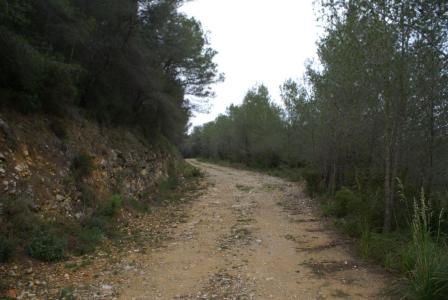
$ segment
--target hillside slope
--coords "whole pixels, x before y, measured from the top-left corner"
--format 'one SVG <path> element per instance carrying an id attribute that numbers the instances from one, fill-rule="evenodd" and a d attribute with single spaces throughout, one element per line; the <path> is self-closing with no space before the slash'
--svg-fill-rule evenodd
<path id="1" fill-rule="evenodd" d="M 8 113 L 0 116 L 0 122 L 4 124 L 0 133 L 0 177 L 2 181 L 1 197 L 11 196 L 25 200 L 33 210 L 37 211 L 45 218 L 60 216 L 80 219 L 83 213 L 82 204 L 83 200 L 82 185 L 88 185 L 98 199 L 106 198 L 112 193 L 118 193 L 137 199 L 143 199 L 147 193 L 162 176 L 166 175 L 168 162 L 175 158 L 168 145 L 145 140 L 141 134 L 120 128 L 103 128 L 92 122 L 79 116 L 64 120 L 50 121 L 44 116 L 26 116 Z M 73 170 L 73 160 L 81 155 L 90 156 L 94 166 L 91 175 L 77 183 Z M 56 134 L 65 136 L 62 140 Z"/>

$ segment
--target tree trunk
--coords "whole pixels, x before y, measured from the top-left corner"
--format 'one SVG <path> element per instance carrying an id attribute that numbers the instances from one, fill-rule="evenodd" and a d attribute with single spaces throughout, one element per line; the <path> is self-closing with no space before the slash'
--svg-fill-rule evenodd
<path id="1" fill-rule="evenodd" d="M 384 215 L 383 232 L 389 232 L 391 228 L 391 172 L 391 149 L 389 141 L 387 141 L 385 151 L 385 167 L 384 190 Z"/>

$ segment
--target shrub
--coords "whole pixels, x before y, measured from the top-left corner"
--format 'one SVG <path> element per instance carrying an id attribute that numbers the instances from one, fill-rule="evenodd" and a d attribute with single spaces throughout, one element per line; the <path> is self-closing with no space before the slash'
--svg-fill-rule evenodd
<path id="1" fill-rule="evenodd" d="M 3 216 L 5 221 L 4 228 L 7 232 L 9 230 L 15 236 L 19 238 L 26 238 L 30 235 L 28 234 L 33 231 L 37 224 L 40 224 L 41 222 L 37 215 L 30 211 L 29 206 L 30 202 L 26 198 L 18 197 L 6 197 L 0 199 L 0 203 L 3 208 Z"/>
<path id="2" fill-rule="evenodd" d="M 12 242 L 7 238 L 3 236 L 0 236 L 0 263 L 3 263 L 8 261 L 8 260 L 11 256 L 14 248 Z"/>
<path id="3" fill-rule="evenodd" d="M 151 211 L 149 205 L 146 203 L 133 198 L 129 198 L 126 202 L 131 208 L 137 211 L 145 213 L 149 213 Z"/>
<path id="4" fill-rule="evenodd" d="M 73 174 L 76 179 L 81 179 L 90 176 L 94 169 L 94 164 L 93 157 L 85 153 L 80 153 L 74 157 L 72 161 L 71 168 L 71 170 Z"/>
<path id="5" fill-rule="evenodd" d="M 185 164 L 183 168 L 183 177 L 186 178 L 197 178 L 203 176 L 203 175 L 200 169 L 193 166 L 189 164 Z"/>
<path id="6" fill-rule="evenodd" d="M 94 215 L 87 219 L 86 220 L 83 225 L 87 228 L 90 229 L 100 230 L 102 232 L 108 231 L 109 227 L 110 220 L 104 216 L 98 215 Z"/>
<path id="7" fill-rule="evenodd" d="M 57 119 L 54 119 L 50 122 L 49 127 L 51 130 L 55 135 L 57 137 L 61 140 L 65 140 L 67 137 L 67 132 L 64 124 L 61 120 Z"/>
<path id="8" fill-rule="evenodd" d="M 95 205 L 96 204 L 98 199 L 97 198 L 93 189 L 86 183 L 81 183 L 77 186 L 79 186 L 79 190 L 81 194 L 82 203 L 84 207 L 84 209 L 87 207 L 91 207 Z"/>
<path id="9" fill-rule="evenodd" d="M 76 255 L 82 255 L 90 253 L 94 251 L 101 240 L 101 238 L 104 236 L 99 228 L 90 228 L 82 227 L 75 232 L 74 241 L 73 245 L 70 245 L 71 251 Z"/>
<path id="10" fill-rule="evenodd" d="M 445 299 L 448 294 L 448 262 L 447 247 L 440 242 L 440 226 L 442 219 L 442 211 L 439 215 L 437 231 L 436 233 L 431 232 L 431 224 L 430 224 L 432 212 L 428 203 L 425 198 L 424 192 L 422 190 L 420 201 L 414 200 L 413 209 L 414 211 L 411 226 L 413 239 L 402 259 L 404 268 L 408 272 L 407 282 L 406 297 L 412 299 Z"/>
<path id="11" fill-rule="evenodd" d="M 30 256 L 38 260 L 50 262 L 59 261 L 65 258 L 64 254 L 66 246 L 66 240 L 60 236 L 51 231 L 47 229 L 42 228 L 34 233 L 34 235 L 31 239 L 27 247 L 27 251 Z"/>
<path id="12" fill-rule="evenodd" d="M 304 168 L 302 175 L 305 180 L 307 184 L 307 192 L 309 193 L 311 197 L 313 197 L 318 193 L 320 189 L 319 189 L 321 181 L 321 177 L 319 173 L 313 169 L 307 168 L 305 170 Z"/>
<path id="13" fill-rule="evenodd" d="M 121 207 L 122 207 L 123 201 L 121 195 L 116 194 L 118 195 L 114 195 L 107 200 L 103 205 L 103 206 L 100 211 L 101 215 L 107 216 L 108 217 L 112 217 L 116 215 Z"/>
<path id="14" fill-rule="evenodd" d="M 350 214 L 354 214 L 360 211 L 361 209 L 362 202 L 359 196 L 358 196 L 352 191 L 349 188 L 343 187 L 338 191 L 336 193 L 334 199 L 327 203 L 326 210 L 327 214 L 332 215 L 338 217 L 344 217 Z"/>
<path id="15" fill-rule="evenodd" d="M 166 192 L 175 190 L 178 185 L 179 185 L 179 181 L 177 177 L 178 176 L 170 176 L 160 182 L 159 187 L 159 193 L 163 193 L 162 194 Z"/>

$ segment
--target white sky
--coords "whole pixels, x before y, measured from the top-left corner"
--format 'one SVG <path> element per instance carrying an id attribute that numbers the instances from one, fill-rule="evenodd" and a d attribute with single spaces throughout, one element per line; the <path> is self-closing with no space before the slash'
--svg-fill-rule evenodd
<path id="1" fill-rule="evenodd" d="M 184 5 L 180 10 L 202 22 L 203 29 L 208 32 L 212 48 L 219 52 L 215 59 L 219 67 L 219 71 L 225 73 L 226 81 L 214 86 L 217 96 L 211 100 L 211 108 L 209 113 L 205 114 L 196 113 L 191 121 L 194 126 L 214 120 L 218 115 L 225 112 L 226 107 L 232 103 L 240 104 L 248 89 L 259 83 L 265 84 L 275 100 L 279 101 L 279 86 L 288 78 L 302 78 L 305 68 L 305 61 L 316 57 L 316 44 L 319 30 L 314 11 L 313 0 L 195 0 Z"/>

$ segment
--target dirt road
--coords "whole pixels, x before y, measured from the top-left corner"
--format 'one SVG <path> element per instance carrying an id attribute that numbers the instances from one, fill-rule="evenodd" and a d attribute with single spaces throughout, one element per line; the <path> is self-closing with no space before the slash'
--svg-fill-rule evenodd
<path id="1" fill-rule="evenodd" d="M 126 286 L 122 291 L 120 299 L 338 299 L 384 299 L 381 293 L 387 279 L 381 270 L 369 268 L 350 254 L 348 242 L 326 228 L 313 213 L 308 200 L 299 186 L 261 174 L 192 161 L 191 163 L 205 171 L 211 186 L 190 209 L 188 222 L 179 225 L 176 229 L 173 241 L 164 249 L 155 252 L 145 264 L 147 270 L 144 274 L 130 277 Z"/>

